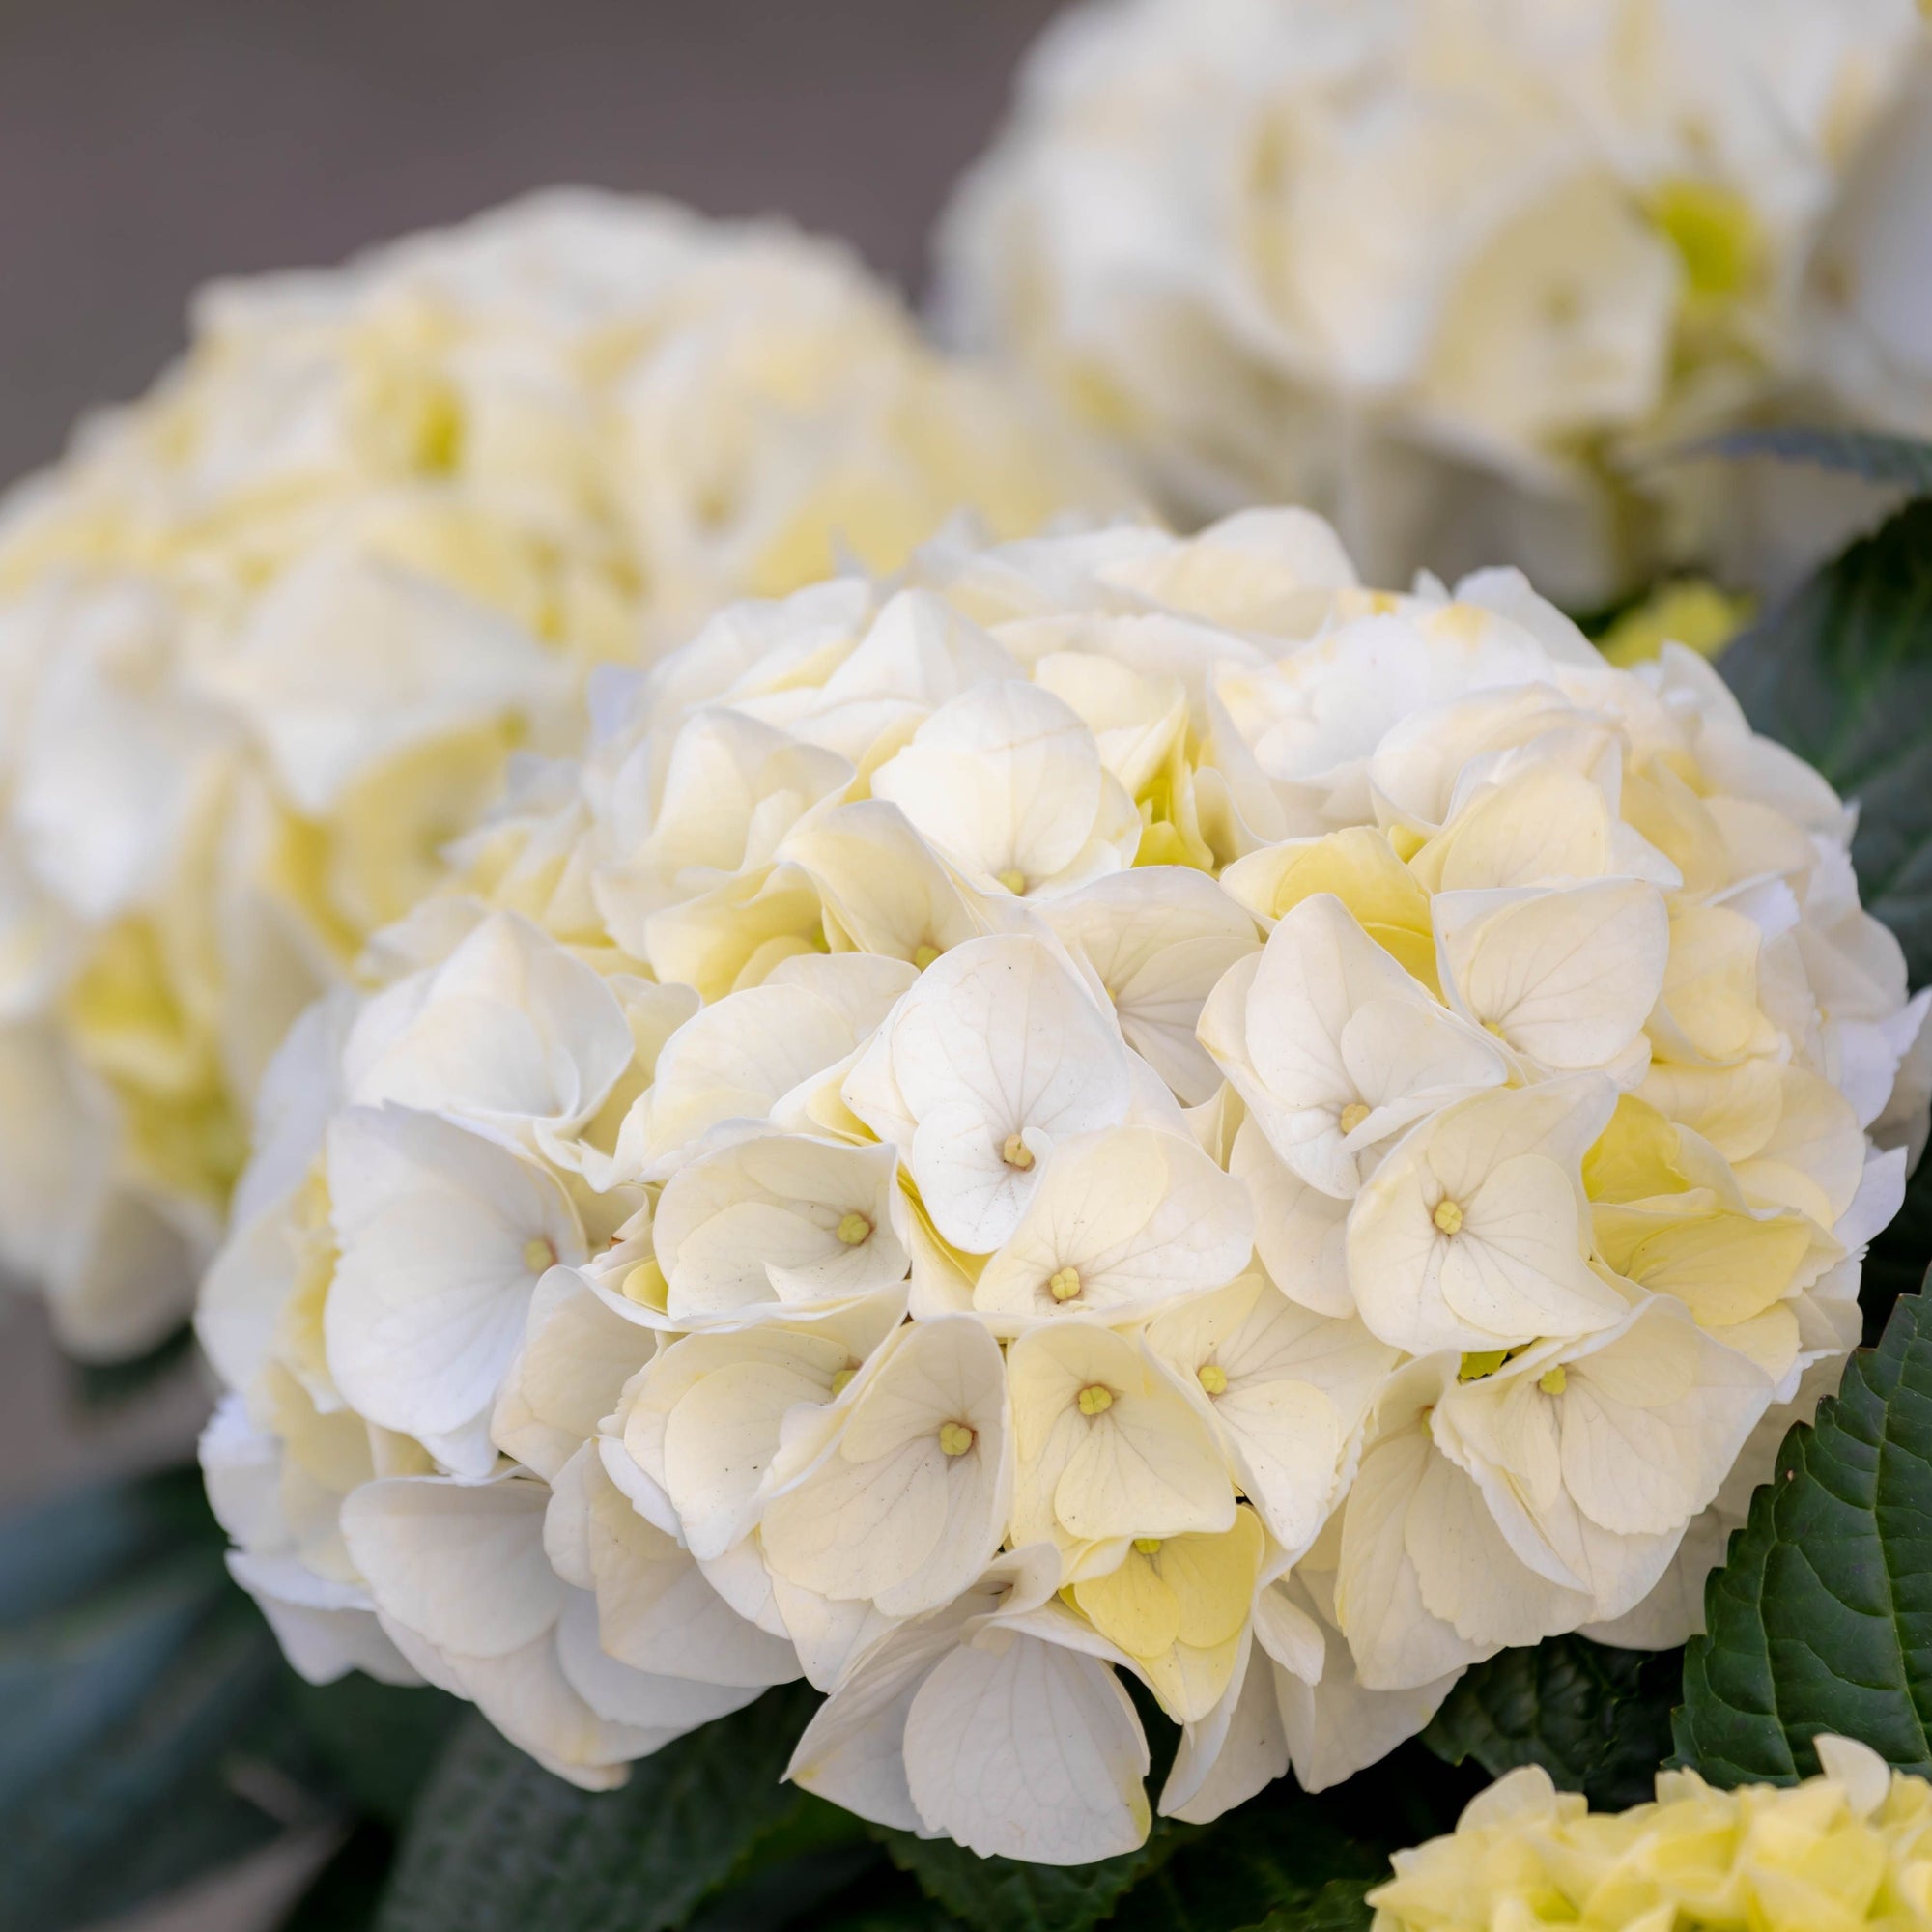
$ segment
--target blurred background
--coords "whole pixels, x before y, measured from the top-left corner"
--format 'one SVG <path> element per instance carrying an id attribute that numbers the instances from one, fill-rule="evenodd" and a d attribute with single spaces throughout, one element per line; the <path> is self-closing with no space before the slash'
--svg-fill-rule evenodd
<path id="1" fill-rule="evenodd" d="M 716 215 L 776 212 L 849 239 L 873 266 L 915 292 L 923 276 L 924 236 L 952 178 L 986 141 L 1018 53 L 1055 8 L 1050 0 L 0 0 L 0 242 L 7 270 L 0 312 L 0 474 L 10 479 L 56 455 L 75 415 L 94 403 L 134 395 L 181 346 L 184 302 L 210 276 L 327 262 L 387 235 L 453 220 L 538 185 L 578 181 L 675 196 Z"/>

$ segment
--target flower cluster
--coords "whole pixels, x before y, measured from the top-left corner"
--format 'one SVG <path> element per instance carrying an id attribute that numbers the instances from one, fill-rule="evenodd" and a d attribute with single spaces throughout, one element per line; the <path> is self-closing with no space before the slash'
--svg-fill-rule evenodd
<path id="1" fill-rule="evenodd" d="M 611 708 L 582 764 L 534 769 L 440 894 L 375 943 L 384 985 L 312 1010 L 270 1075 L 260 1146 L 199 1311 L 202 1341 L 232 1389 L 203 1450 L 235 1564 L 304 1670 L 412 1669 L 466 1695 L 543 1760 L 584 1783 L 800 1671 L 828 1692 L 791 1776 L 866 1816 L 1015 1857 L 1074 1863 L 1132 1847 L 1149 1829 L 1148 1750 L 1122 1671 L 1184 1727 L 1162 1808 L 1205 1820 L 1293 1767 L 1310 1789 L 1343 1778 L 1418 1729 L 1473 1660 L 1579 1627 L 1658 1644 L 1684 1637 L 1722 1518 L 1857 1339 L 1860 1255 L 1896 1208 L 1925 1108 L 1923 1020 L 1894 941 L 1858 906 L 1847 810 L 1814 771 L 1752 732 L 1705 661 L 1676 645 L 1637 671 L 1612 668 L 1513 571 L 1399 595 L 1363 589 L 1328 526 L 1302 511 L 1248 511 L 1187 541 L 1135 526 L 985 549 L 936 541 L 895 581 L 852 576 L 724 612 Z"/>
<path id="2" fill-rule="evenodd" d="M 711 224 L 668 205 L 561 192 L 382 249 L 338 270 L 213 287 L 199 301 L 189 355 L 146 400 L 88 425 L 64 463 L 19 489 L 0 511 L 0 1266 L 47 1285 L 64 1341 L 91 1356 L 137 1350 L 181 1321 L 244 1151 L 260 1069 L 296 1013 L 430 883 L 442 843 L 477 821 L 516 744 L 574 745 L 578 682 L 591 663 L 645 659 L 728 598 L 794 589 L 848 555 L 889 569 L 961 504 L 1015 536 L 1069 506 L 1117 507 L 1121 492 L 1072 443 L 980 373 L 931 356 L 897 305 L 839 249 L 778 227 Z"/>
<path id="3" fill-rule="evenodd" d="M 1370 1894 L 1376 1932 L 1533 1932 L 1544 1926 L 1601 1928 L 1601 1932 L 1762 1927 L 1768 1932 L 1851 1932 L 1862 1927 L 1917 1932 L 1932 1928 L 1932 1784 L 1892 1771 L 1867 1746 L 1824 1734 L 1814 1741 L 1824 1773 L 1790 1789 L 1759 1785 L 1719 1792 L 1690 1771 L 1659 1774 L 1656 1801 L 1618 1814 L 1589 1814 L 1581 1796 L 1558 1792 L 1541 1767 L 1513 1771 L 1469 1804 L 1453 1833 L 1395 1856 L 1396 1877 Z"/>
<path id="4" fill-rule="evenodd" d="M 1743 501 L 1736 477 L 1650 461 L 1671 445 L 1779 412 L 1932 434 L 1932 362 L 1920 294 L 1932 257 L 1922 212 L 1932 174 L 1932 40 L 1911 0 L 1093 0 L 1051 28 L 1025 68 L 1011 127 L 969 180 L 942 233 L 942 320 L 962 339 L 998 344 L 1132 452 L 1177 514 L 1197 516 L 1285 497 L 1328 508 L 1360 559 L 1386 581 L 1509 555 L 1566 605 L 1593 607 L 1639 582 L 1658 555 L 1776 553 L 1817 524 L 1817 482 L 1762 476 Z"/>

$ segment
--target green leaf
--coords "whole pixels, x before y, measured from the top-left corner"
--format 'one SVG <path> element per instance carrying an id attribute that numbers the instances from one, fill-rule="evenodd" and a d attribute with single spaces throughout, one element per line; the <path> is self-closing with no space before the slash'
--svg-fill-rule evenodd
<path id="1" fill-rule="evenodd" d="M 964 1932 L 961 1923 L 925 1896 L 907 1875 L 890 1870 L 883 1878 L 870 1874 L 848 1893 L 816 1908 L 808 1918 L 784 1928 L 784 1932 Z"/>
<path id="2" fill-rule="evenodd" d="M 1234 1932 L 1234 1928 L 1367 1927 L 1369 1916 L 1361 1907 L 1361 1892 L 1388 1873 L 1385 1855 L 1349 1835 L 1326 1798 L 1308 1798 L 1288 1778 L 1273 1784 L 1238 1809 L 1187 1836 L 1156 1870 L 1133 1888 L 1107 1925 L 1107 1932 Z"/>
<path id="3" fill-rule="evenodd" d="M 1795 1426 L 1780 1448 L 1775 1479 L 1754 1495 L 1747 1525 L 1732 1537 L 1727 1563 L 1706 1585 L 1707 1634 L 1688 1646 L 1676 1739 L 1679 1755 L 1716 1783 L 1790 1782 L 1816 1771 L 1813 1736 L 1829 1730 L 1861 1740 L 1902 1770 L 1932 1776 L 1927 1727 L 1932 1719 L 1932 1302 L 1908 1294 L 1897 1301 L 1878 1350 L 1853 1356 L 1839 1395 L 1821 1405 L 1815 1424 Z"/>
<path id="4" fill-rule="evenodd" d="M 1696 443 L 1677 453 L 1687 457 L 1715 456 L 1733 458 L 1766 457 L 1804 463 L 1859 476 L 1876 483 L 1901 485 L 1917 493 L 1932 493 L 1932 442 L 1864 431 L 1791 427 L 1743 430 Z"/>
<path id="5" fill-rule="evenodd" d="M 379 1932 L 666 1932 L 685 1924 L 700 1902 L 754 1861 L 759 1842 L 795 1825 L 813 1801 L 779 1780 L 814 1700 L 801 1686 L 775 1690 L 742 1712 L 703 1727 L 633 1766 L 628 1783 L 614 1792 L 585 1794 L 546 1772 L 476 1716 L 458 1727 L 412 1815 L 378 1924 Z"/>
<path id="6" fill-rule="evenodd" d="M 1872 1243 L 1861 1265 L 1860 1295 L 1865 1346 L 1877 1344 L 1897 1297 L 1921 1292 L 1932 1261 L 1932 1156 L 1921 1160 L 1908 1182 L 1904 1203 L 1898 1215 Z"/>
<path id="7" fill-rule="evenodd" d="M 290 1823 L 322 1815 L 286 1768 L 288 1676 L 269 1629 L 225 1575 L 222 1543 L 191 1467 L 68 1495 L 0 1527 L 0 1932 L 54 1932 L 105 1918 L 266 1844 Z"/>
<path id="8" fill-rule="evenodd" d="M 1385 1867 L 1373 1878 L 1332 1880 L 1323 1885 L 1307 1906 L 1279 1909 L 1263 1921 L 1257 1932 L 1369 1932 L 1375 1915 L 1365 1895 L 1391 1874 Z"/>
<path id="9" fill-rule="evenodd" d="M 1584 1792 L 1598 1809 L 1621 1809 L 1650 1799 L 1657 1766 L 1671 1748 L 1670 1712 L 1681 1694 L 1682 1652 L 1647 1653 L 1614 1648 L 1568 1634 L 1526 1648 L 1506 1650 L 1464 1673 L 1423 1736 L 1431 1748 L 1453 1764 L 1472 1758 L 1493 1777 L 1525 1764 L 1541 1764 L 1560 1787 Z"/>
<path id="10" fill-rule="evenodd" d="M 689 1922 L 690 1932 L 779 1932 L 794 1924 L 819 1924 L 819 1908 L 842 1894 L 891 1875 L 888 1859 L 869 1827 L 852 1813 L 808 1793 L 800 1793 L 778 1824 L 753 1840 L 731 1870 Z"/>
<path id="11" fill-rule="evenodd" d="M 1133 1852 L 1081 1866 L 1051 1866 L 1000 1858 L 983 1858 L 946 1838 L 922 1839 L 900 1831 L 882 1833 L 894 1861 L 917 1879 L 926 1895 L 976 1932 L 1081 1932 L 1106 1918 L 1128 1889 L 1163 1862 L 1194 1828 L 1157 1818 L 1146 1845 Z"/>
<path id="12" fill-rule="evenodd" d="M 292 1711 L 314 1759 L 315 1775 L 347 1808 L 394 1828 L 401 1827 L 420 1790 L 427 1784 L 452 1730 L 467 1709 L 460 1701 L 438 1690 L 390 1686 L 355 1672 L 320 1688 L 291 1679 Z"/>
<path id="13" fill-rule="evenodd" d="M 1753 725 L 1807 759 L 1861 810 L 1852 852 L 1865 907 L 1889 925 L 1904 947 L 1914 986 L 1932 977 L 1932 498 L 1910 504 L 1818 573 L 1780 610 L 1734 642 L 1719 664 Z"/>

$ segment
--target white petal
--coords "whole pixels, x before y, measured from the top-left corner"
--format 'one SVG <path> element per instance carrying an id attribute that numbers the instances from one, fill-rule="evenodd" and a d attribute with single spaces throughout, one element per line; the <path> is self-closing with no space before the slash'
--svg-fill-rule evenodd
<path id="1" fill-rule="evenodd" d="M 1050 1156 L 1018 1228 L 981 1272 L 973 1293 L 975 1307 L 1000 1320 L 1047 1319 L 1060 1312 L 1089 1312 L 1112 1320 L 1229 1280 L 1249 1258 L 1253 1237 L 1247 1193 L 1189 1142 L 1143 1128 L 1123 1128 L 1063 1141 Z M 1058 1294 L 1050 1284 L 1070 1270 L 1072 1294 Z"/>
<path id="2" fill-rule="evenodd" d="M 1002 1856 L 1053 1864 L 1077 1864 L 1133 1850 L 1145 1840 L 1151 1820 L 1143 1780 L 1151 1761 L 1132 1704 L 1108 1666 L 1037 1637 L 992 1632 L 977 1647 L 957 1648 L 942 1659 L 912 1699 L 906 1721 L 904 1749 L 908 1789 L 923 1824 L 984 1857 Z"/>
<path id="3" fill-rule="evenodd" d="M 529 1644 L 551 1630 L 563 1608 L 567 1588 L 554 1573 L 544 1548 L 543 1522 L 551 1492 L 545 1485 L 521 1479 L 476 1487 L 432 1478 L 395 1478 L 364 1485 L 344 1501 L 341 1523 L 353 1557 L 382 1610 L 441 1650 L 475 1656 L 502 1656 Z"/>
<path id="4" fill-rule="evenodd" d="M 329 1371 L 345 1398 L 372 1421 L 412 1435 L 456 1430 L 488 1412 L 520 1344 L 532 1290 L 554 1261 L 572 1265 L 585 1258 L 582 1237 L 569 1201 L 544 1170 L 501 1146 L 431 1116 L 396 1110 L 350 1109 L 336 1117 L 328 1135 L 328 1187 L 340 1255 L 324 1314 Z"/>

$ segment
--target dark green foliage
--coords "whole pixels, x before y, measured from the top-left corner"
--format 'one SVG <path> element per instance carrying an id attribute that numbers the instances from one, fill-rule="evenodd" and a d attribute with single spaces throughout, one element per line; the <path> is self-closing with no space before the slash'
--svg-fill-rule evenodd
<path id="1" fill-rule="evenodd" d="M 797 1826 L 808 1800 L 779 1779 L 812 1701 L 798 1687 L 787 1687 L 635 1764 L 627 1783 L 614 1792 L 585 1793 L 550 1775 L 475 1715 L 461 1723 L 411 1820 L 379 1926 L 388 1932 L 663 1932 L 685 1924 L 696 1905 L 751 1863 L 760 1839 Z"/>
<path id="2" fill-rule="evenodd" d="M 464 1706 L 439 1690 L 386 1686 L 356 1672 L 324 1688 L 292 1683 L 293 1715 L 301 1731 L 317 1776 L 342 1809 L 399 1829 L 430 1776 Z"/>
<path id="3" fill-rule="evenodd" d="M 979 1856 L 947 1839 L 920 1839 L 902 1832 L 885 1834 L 893 1861 L 915 1877 L 927 1894 L 975 1932 L 1074 1932 L 1105 1920 L 1131 1888 L 1170 1858 L 1192 1829 L 1157 1819 L 1147 1844 L 1135 1852 L 1078 1867 L 1055 1867 Z"/>
<path id="4" fill-rule="evenodd" d="M 1932 1158 L 1922 1160 L 1909 1181 L 1901 1212 L 1871 1245 L 1862 1265 L 1860 1293 L 1865 1346 L 1876 1346 L 1897 1297 L 1921 1292 L 1932 1258 Z"/>
<path id="5" fill-rule="evenodd" d="M 1651 1798 L 1656 1769 L 1671 1748 L 1670 1714 L 1681 1693 L 1682 1652 L 1648 1653 L 1612 1648 L 1573 1635 L 1550 1638 L 1534 1647 L 1507 1650 L 1466 1672 L 1424 1735 L 1429 1746 L 1453 1764 L 1472 1759 L 1493 1776 L 1530 1762 L 1544 1767 L 1561 1788 L 1585 1792 L 1595 1809 L 1622 1808 Z"/>
<path id="6" fill-rule="evenodd" d="M 1932 1303 L 1913 1294 L 1896 1302 L 1878 1350 L 1853 1357 L 1838 1397 L 1822 1404 L 1815 1425 L 1794 1427 L 1781 1448 L 1774 1480 L 1754 1496 L 1747 1524 L 1733 1537 L 1727 1564 L 1707 1586 L 1708 1634 L 1689 1645 L 1676 1738 L 1681 1758 L 1720 1785 L 1754 1780 L 1789 1782 L 1816 1771 L 1812 1737 L 1829 1730 L 1860 1739 L 1902 1769 L 1932 1776 L 1927 1725 L 1932 1717 Z"/>
<path id="7" fill-rule="evenodd" d="M 224 1572 L 221 1536 L 205 1507 L 197 1471 L 178 1470 L 67 1496 L 0 1526 L 0 1926 L 7 1932 L 52 1932 L 99 1920 L 260 1847 L 287 1827 L 322 1815 L 287 1765 L 288 1676 L 271 1634 Z"/>

